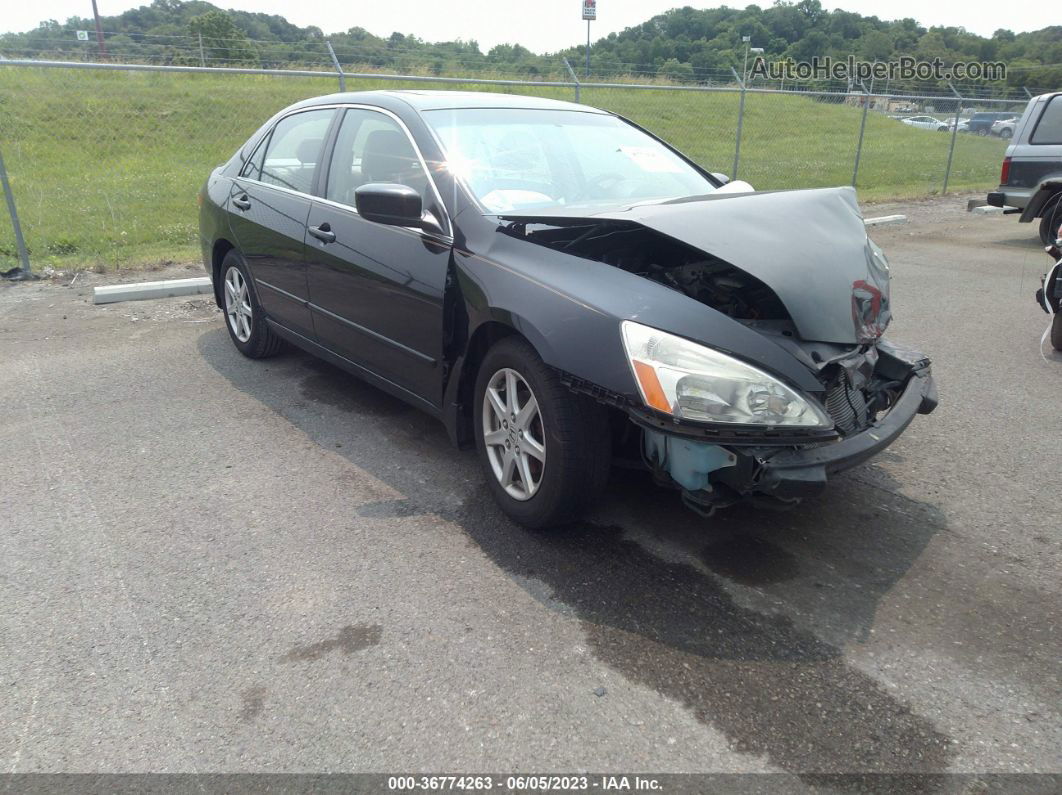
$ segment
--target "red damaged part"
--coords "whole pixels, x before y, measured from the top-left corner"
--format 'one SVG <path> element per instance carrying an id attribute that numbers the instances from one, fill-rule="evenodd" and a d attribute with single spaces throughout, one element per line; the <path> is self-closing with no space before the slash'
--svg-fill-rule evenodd
<path id="1" fill-rule="evenodd" d="M 852 286 L 852 316 L 857 338 L 860 343 L 872 343 L 882 336 L 891 318 L 888 299 L 879 288 L 863 280 L 856 280 Z"/>

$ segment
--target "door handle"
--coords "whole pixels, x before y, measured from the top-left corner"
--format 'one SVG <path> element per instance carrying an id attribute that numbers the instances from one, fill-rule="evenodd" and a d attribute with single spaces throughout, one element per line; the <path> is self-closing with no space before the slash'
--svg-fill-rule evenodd
<path id="1" fill-rule="evenodd" d="M 330 243 L 336 241 L 336 234 L 330 229 L 330 225 L 326 222 L 318 226 L 312 226 L 308 227 L 308 231 L 311 235 L 324 243 Z"/>
<path id="2" fill-rule="evenodd" d="M 251 203 L 247 194 L 245 193 L 233 199 L 232 200 L 233 205 L 242 210 L 246 210 L 250 209 Z"/>

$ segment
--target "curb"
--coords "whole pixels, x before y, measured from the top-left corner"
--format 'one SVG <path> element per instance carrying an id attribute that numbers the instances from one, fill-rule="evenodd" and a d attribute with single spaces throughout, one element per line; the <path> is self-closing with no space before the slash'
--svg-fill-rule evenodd
<path id="1" fill-rule="evenodd" d="M 213 294 L 212 280 L 208 277 L 100 286 L 93 288 L 93 304 L 102 304 L 136 300 L 143 300 L 201 294 Z"/>
<path id="2" fill-rule="evenodd" d="M 891 215 L 879 217 L 863 219 L 866 226 L 874 226 L 883 225 L 902 224 L 907 223 L 908 220 L 906 215 Z"/>
<path id="3" fill-rule="evenodd" d="M 1017 208 L 1012 208 L 1008 206 L 1000 207 L 984 205 L 986 206 L 979 206 L 971 208 L 970 212 L 981 214 L 1002 214 L 1009 210 L 1014 210 Z"/>

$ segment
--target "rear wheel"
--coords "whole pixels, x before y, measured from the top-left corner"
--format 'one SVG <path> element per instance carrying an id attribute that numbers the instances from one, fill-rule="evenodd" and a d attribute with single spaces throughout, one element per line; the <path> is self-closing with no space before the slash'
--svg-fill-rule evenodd
<path id="1" fill-rule="evenodd" d="M 273 356 L 281 350 L 282 340 L 268 326 L 251 284 L 249 274 L 241 256 L 233 249 L 226 254 L 221 268 L 222 280 L 222 307 L 230 337 L 237 348 L 243 355 L 255 359 Z"/>
<path id="2" fill-rule="evenodd" d="M 1062 223 L 1062 191 L 1050 197 L 1043 208 L 1039 230 L 1039 237 L 1044 246 L 1051 246 L 1059 236 L 1059 227 Z"/>
<path id="3" fill-rule="evenodd" d="M 1051 343 L 1053 348 L 1058 351 L 1062 351 L 1062 314 L 1055 314 L 1052 321 L 1051 338 Z"/>
<path id="4" fill-rule="evenodd" d="M 517 523 L 532 528 L 550 527 L 574 520 L 600 491 L 607 479 L 610 461 L 610 441 L 606 410 L 589 398 L 571 393 L 525 340 L 509 336 L 490 348 L 480 367 L 475 388 L 476 404 L 475 429 L 478 452 L 493 495 L 505 513 Z"/>
<path id="5" fill-rule="evenodd" d="M 1001 139 L 1007 140 L 1011 138 L 1014 132 L 1009 128 L 1002 128 L 999 133 Z"/>

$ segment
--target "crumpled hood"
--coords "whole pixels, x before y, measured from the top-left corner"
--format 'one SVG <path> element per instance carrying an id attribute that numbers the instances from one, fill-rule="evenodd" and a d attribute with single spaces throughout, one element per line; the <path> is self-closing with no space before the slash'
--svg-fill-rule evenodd
<path id="1" fill-rule="evenodd" d="M 709 195 L 579 215 L 635 222 L 693 246 L 753 275 L 772 289 L 786 307 L 802 339 L 847 344 L 876 341 L 890 321 L 888 265 L 880 249 L 868 238 L 853 188 L 842 188 Z"/>

